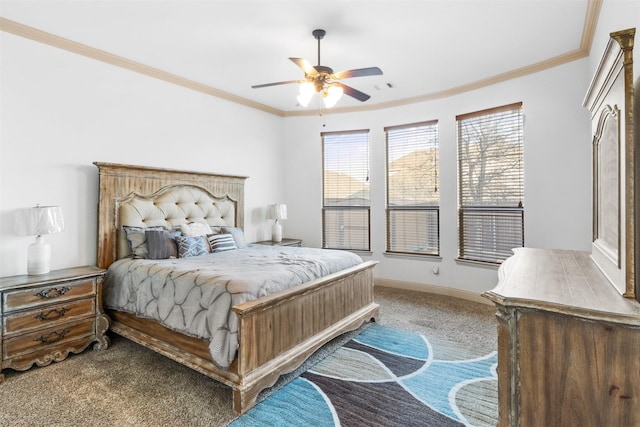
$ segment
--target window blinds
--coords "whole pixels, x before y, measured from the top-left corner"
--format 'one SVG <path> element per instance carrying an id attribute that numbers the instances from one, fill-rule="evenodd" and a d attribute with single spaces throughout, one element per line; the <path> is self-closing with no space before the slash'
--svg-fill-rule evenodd
<path id="1" fill-rule="evenodd" d="M 364 130 L 343 132 L 332 132 L 322 133 L 323 157 L 323 248 L 362 250 L 370 250 L 370 199 L 369 176 L 369 130 Z"/>
<path id="2" fill-rule="evenodd" d="M 438 134 L 437 120 L 385 128 L 387 156 L 387 252 L 432 255 L 439 255 L 439 183 L 438 179 L 439 167 Z"/>
<path id="3" fill-rule="evenodd" d="M 522 104 L 519 103 L 455 117 L 457 121 L 459 192 L 459 230 L 460 234 L 459 251 L 459 258 L 485 262 L 499 263 L 511 255 L 511 248 L 524 246 L 524 234 L 523 133 L 523 123 Z"/>

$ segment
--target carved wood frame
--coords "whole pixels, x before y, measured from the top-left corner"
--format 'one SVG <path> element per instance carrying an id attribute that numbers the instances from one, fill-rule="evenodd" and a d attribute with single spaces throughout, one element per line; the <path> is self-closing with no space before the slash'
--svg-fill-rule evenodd
<path id="1" fill-rule="evenodd" d="M 636 156 L 640 155 L 636 149 L 634 129 L 633 50 L 635 28 L 611 33 L 609 41 L 586 95 L 583 105 L 590 110 L 592 119 L 593 143 L 593 234 L 592 257 L 594 261 L 624 297 L 635 298 L 640 294 L 635 290 L 638 283 L 636 265 L 639 254 L 636 248 L 638 244 L 636 217 L 636 206 L 639 202 L 635 183 L 636 175 L 636 168 L 640 166 L 640 161 L 636 161 Z M 604 209 L 598 205 L 601 193 L 607 189 L 601 188 L 601 161 L 599 150 L 605 127 L 611 120 L 617 120 L 618 130 L 618 208 L 617 212 L 618 244 L 617 253 L 607 253 L 603 248 L 599 231 Z"/>

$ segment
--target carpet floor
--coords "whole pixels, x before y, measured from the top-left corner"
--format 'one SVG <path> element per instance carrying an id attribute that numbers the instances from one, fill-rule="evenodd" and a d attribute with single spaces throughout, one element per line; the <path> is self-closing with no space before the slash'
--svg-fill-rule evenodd
<path id="1" fill-rule="evenodd" d="M 29 426 L 217 426 L 226 425 L 237 417 L 232 410 L 232 398 L 230 388 L 121 337 L 111 334 L 112 344 L 108 351 L 98 352 L 88 350 L 78 355 L 72 355 L 62 362 L 21 372 L 5 370 L 6 379 L 0 386 L 0 426 L 14 427 Z M 495 350 L 497 345 L 496 323 L 493 306 L 438 295 L 380 287 L 376 287 L 376 300 L 380 305 L 379 324 L 420 333 L 428 337 L 434 346 L 455 342 L 464 348 L 488 353 Z M 351 338 L 347 335 L 323 348 L 295 373 L 276 384 L 275 389 L 324 358 Z"/>

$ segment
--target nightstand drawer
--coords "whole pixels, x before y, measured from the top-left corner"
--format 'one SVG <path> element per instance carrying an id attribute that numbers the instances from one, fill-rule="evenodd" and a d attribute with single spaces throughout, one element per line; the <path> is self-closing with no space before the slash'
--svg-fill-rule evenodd
<path id="1" fill-rule="evenodd" d="M 6 316 L 4 320 L 4 329 L 5 337 L 7 338 L 18 333 L 22 334 L 35 329 L 50 328 L 62 323 L 67 323 L 82 317 L 95 316 L 95 302 L 93 298 L 83 299 L 83 300 L 67 302 L 62 304 L 48 305 L 37 310 L 32 310 L 18 313 Z"/>
<path id="2" fill-rule="evenodd" d="M 89 319 L 80 323 L 58 325 L 60 326 L 56 328 L 51 328 L 12 338 L 6 340 L 4 344 L 4 358 L 8 359 L 19 356 L 23 354 L 35 351 L 51 346 L 66 343 L 83 337 L 90 336 L 95 333 L 95 319 Z"/>
<path id="3" fill-rule="evenodd" d="M 95 294 L 95 281 L 92 279 L 81 280 L 25 290 L 5 292 L 3 304 L 5 313 L 23 308 L 27 308 L 39 305 L 59 302 Z"/>

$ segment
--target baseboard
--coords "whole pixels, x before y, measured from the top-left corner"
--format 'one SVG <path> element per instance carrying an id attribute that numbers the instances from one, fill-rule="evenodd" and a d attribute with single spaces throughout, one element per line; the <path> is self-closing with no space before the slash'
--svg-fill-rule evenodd
<path id="1" fill-rule="evenodd" d="M 392 288 L 415 291 L 450 296 L 475 302 L 482 303 L 488 305 L 492 305 L 492 302 L 483 297 L 479 294 L 472 292 L 453 288 L 434 285 L 400 281 L 389 279 L 375 278 L 375 286 L 387 287 Z"/>

